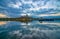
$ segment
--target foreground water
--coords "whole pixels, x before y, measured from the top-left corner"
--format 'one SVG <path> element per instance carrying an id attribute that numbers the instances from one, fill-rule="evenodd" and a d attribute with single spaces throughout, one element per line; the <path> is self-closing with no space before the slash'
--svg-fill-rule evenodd
<path id="1" fill-rule="evenodd" d="M 10 21 L 12 22 L 6 22 L 8 23 L 4 25 L 0 25 L 0 39 L 60 39 L 60 22 L 58 21 L 54 21 L 46 22 L 46 21 L 41 23 L 37 21 L 34 21 L 27 24 L 26 23 L 16 22 Z"/>

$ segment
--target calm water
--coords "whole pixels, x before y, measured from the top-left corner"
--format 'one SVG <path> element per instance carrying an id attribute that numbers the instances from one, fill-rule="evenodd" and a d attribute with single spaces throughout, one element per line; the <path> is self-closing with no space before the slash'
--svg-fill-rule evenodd
<path id="1" fill-rule="evenodd" d="M 12 22 L 6 22 L 8 23 L 4 25 L 0 25 L 0 38 L 3 39 L 60 39 L 60 22 L 58 21 L 54 21 L 46 22 L 46 21 L 41 23 L 37 21 L 34 21 L 27 24 L 26 23 L 16 22 L 10 21 Z"/>

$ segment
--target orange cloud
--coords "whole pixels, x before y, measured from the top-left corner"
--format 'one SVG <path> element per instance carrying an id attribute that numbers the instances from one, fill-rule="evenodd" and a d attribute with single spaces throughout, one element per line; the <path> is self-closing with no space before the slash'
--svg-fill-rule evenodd
<path id="1" fill-rule="evenodd" d="M 7 23 L 7 22 L 0 21 L 0 25 L 3 25 Z"/>
<path id="2" fill-rule="evenodd" d="M 0 18 L 4 18 L 8 16 L 6 15 L 1 13 L 0 16 Z M 0 25 L 3 25 L 7 23 L 7 22 L 4 21 L 0 21 Z"/>
<path id="3" fill-rule="evenodd" d="M 8 16 L 4 14 L 0 14 L 0 18 L 4 18 Z"/>

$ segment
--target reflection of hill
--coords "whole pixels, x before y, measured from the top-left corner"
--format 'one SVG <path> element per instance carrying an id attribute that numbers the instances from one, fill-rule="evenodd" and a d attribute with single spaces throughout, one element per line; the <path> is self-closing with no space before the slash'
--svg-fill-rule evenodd
<path id="1" fill-rule="evenodd" d="M 19 18 L 0 18 L 0 21 L 15 21 L 26 22 L 30 22 L 34 20 L 43 21 L 49 21 L 60 20 L 60 18 L 38 18 L 26 17 L 21 17 Z"/>

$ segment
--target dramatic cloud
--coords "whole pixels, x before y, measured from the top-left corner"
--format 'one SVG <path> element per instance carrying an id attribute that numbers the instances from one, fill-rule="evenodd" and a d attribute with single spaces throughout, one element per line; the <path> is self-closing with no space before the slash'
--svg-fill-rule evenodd
<path id="1" fill-rule="evenodd" d="M 35 14 L 45 14 L 45 13 L 50 14 L 50 13 L 59 13 L 60 12 L 60 5 L 59 4 L 60 2 L 59 0 L 14 0 L 12 1 L 12 0 L 6 0 L 6 2 L 4 0 L 3 1 L 1 1 L 0 6 L 1 9 L 0 9 L 0 12 L 4 12 L 4 11 L 8 12 L 8 15 L 12 17 L 15 17 L 15 16 L 19 17 L 19 15 L 18 14 L 28 13 L 28 14 L 34 14 L 35 15 Z M 13 14 L 16 14 L 13 16 Z M 3 3 L 5 3 L 3 4 Z M 4 10 L 2 11 L 2 10 Z M 5 4 L 5 5 L 4 4 Z M 12 15 L 11 15 L 12 14 Z"/>

